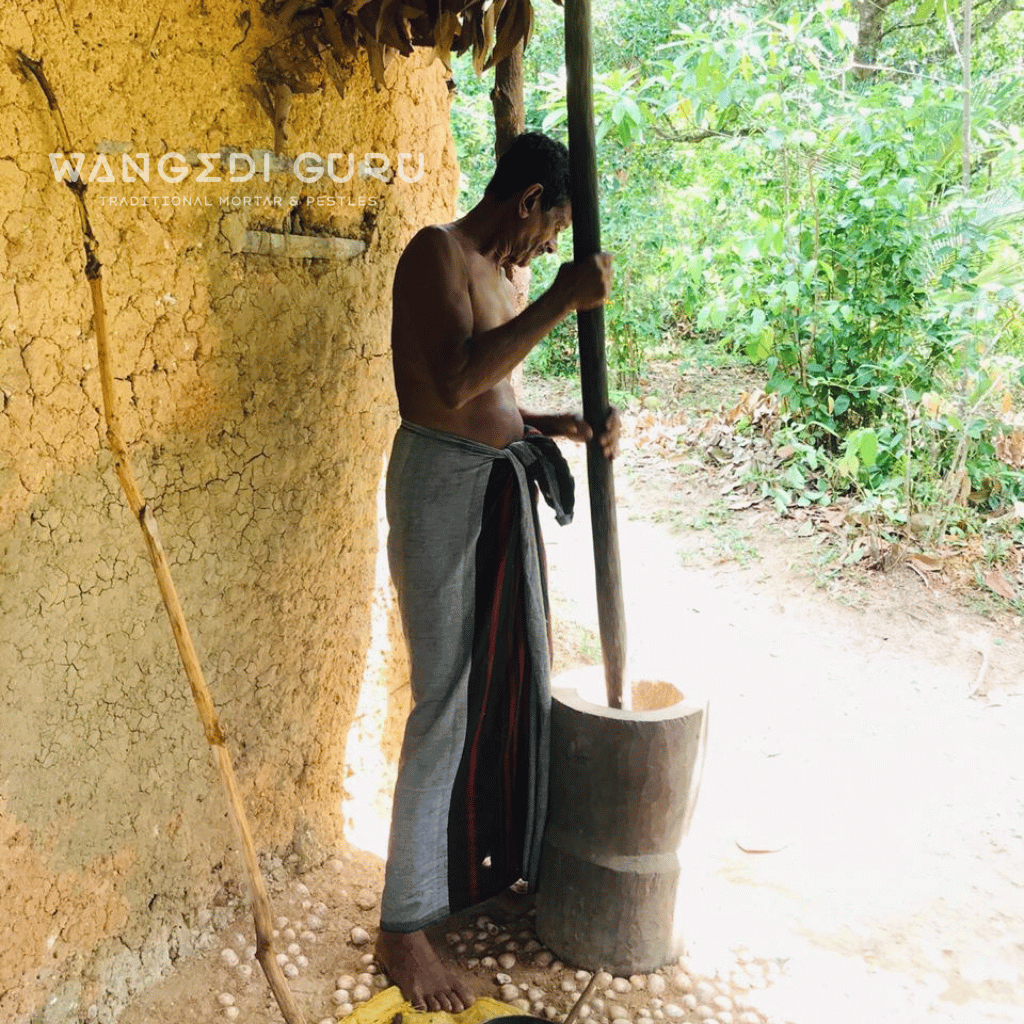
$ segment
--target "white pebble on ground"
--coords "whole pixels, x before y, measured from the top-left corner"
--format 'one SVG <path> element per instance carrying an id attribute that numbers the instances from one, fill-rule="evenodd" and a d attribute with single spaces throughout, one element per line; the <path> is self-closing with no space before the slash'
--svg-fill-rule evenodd
<path id="1" fill-rule="evenodd" d="M 714 1012 L 709 1006 L 701 1005 L 696 1008 L 695 1015 L 701 1020 L 709 1020 L 714 1017 Z"/>
<path id="2" fill-rule="evenodd" d="M 282 930 L 281 937 L 286 941 L 290 942 L 295 940 L 297 934 L 293 928 L 289 927 Z"/>
<path id="3" fill-rule="evenodd" d="M 692 993 L 688 993 L 683 996 L 681 1002 L 685 1009 L 694 1010 L 698 1005 L 698 1001 Z"/>
<path id="4" fill-rule="evenodd" d="M 628 980 L 632 987 L 639 990 L 645 989 L 647 985 L 647 978 L 643 975 L 631 975 Z"/>
<path id="5" fill-rule="evenodd" d="M 534 957 L 534 964 L 539 967 L 548 967 L 554 960 L 553 954 L 546 950 L 541 949 Z"/>
<path id="6" fill-rule="evenodd" d="M 469 958 L 466 962 L 466 967 L 472 970 L 479 966 L 480 960 L 474 957 L 475 958 Z"/>
<path id="7" fill-rule="evenodd" d="M 653 1011 L 653 1015 L 654 1019 L 660 1021 L 665 1019 L 665 1015 L 662 1009 L 657 1009 Z"/>
<path id="8" fill-rule="evenodd" d="M 611 987 L 615 992 L 622 993 L 628 992 L 632 989 L 630 983 L 626 978 L 616 977 L 612 979 Z"/>
<path id="9" fill-rule="evenodd" d="M 298 938 L 304 942 L 317 942 L 317 937 L 315 933 L 306 929 L 299 934 Z"/>
<path id="10" fill-rule="evenodd" d="M 337 978 L 336 983 L 336 987 L 339 989 L 347 989 L 349 990 L 355 986 L 356 982 L 355 978 L 350 975 L 342 975 Z"/>
<path id="11" fill-rule="evenodd" d="M 506 970 L 510 970 L 516 965 L 516 957 L 511 953 L 502 953 L 497 959 L 499 965 Z"/>
<path id="12" fill-rule="evenodd" d="M 613 983 L 613 978 L 611 974 L 605 971 L 599 971 L 597 975 L 597 987 L 606 988 Z"/>
<path id="13" fill-rule="evenodd" d="M 238 954 L 232 949 L 228 947 L 223 949 L 220 955 L 222 960 L 227 966 L 232 967 L 237 966 L 240 962 Z"/>
<path id="14" fill-rule="evenodd" d="M 299 973 L 299 969 L 295 963 L 287 963 L 283 965 L 282 970 L 285 976 L 293 979 L 298 977 Z"/>
<path id="15" fill-rule="evenodd" d="M 497 973 L 494 977 L 495 983 L 499 985 L 507 985 L 512 983 L 512 977 L 505 973 Z"/>
<path id="16" fill-rule="evenodd" d="M 339 1017 L 344 1017 L 350 1015 L 354 1012 L 353 1004 L 349 1002 L 341 1005 L 338 1008 Z"/>
<path id="17" fill-rule="evenodd" d="M 354 926 L 350 932 L 350 941 L 353 945 L 360 946 L 366 944 L 370 939 L 368 932 L 363 928 L 359 926 Z"/>
<path id="18" fill-rule="evenodd" d="M 289 962 L 289 958 L 287 954 L 288 953 L 280 952 L 276 954 L 275 958 L 278 964 L 283 966 L 285 964 Z"/>
<path id="19" fill-rule="evenodd" d="M 307 957 L 301 954 L 300 954 L 295 957 L 295 963 L 300 969 L 308 967 L 309 961 Z"/>
<path id="20" fill-rule="evenodd" d="M 225 1008 L 224 1010 L 224 1014 L 228 1019 L 233 1020 L 238 1018 L 240 1013 L 239 1008 L 233 1005 Z"/>
<path id="21" fill-rule="evenodd" d="M 705 981 L 701 981 L 696 984 L 694 991 L 695 994 L 699 1000 L 708 1002 L 716 996 L 718 991 L 715 986 Z"/>
<path id="22" fill-rule="evenodd" d="M 550 1021 L 556 1021 L 561 1015 L 558 1009 L 554 1006 L 546 1005 L 543 1010 L 544 1016 Z"/>
<path id="23" fill-rule="evenodd" d="M 527 989 L 527 996 L 531 1002 L 531 1003 L 542 1002 L 544 997 L 544 993 L 542 989 L 535 987 Z"/>
<path id="24" fill-rule="evenodd" d="M 653 974 L 647 978 L 647 990 L 654 995 L 661 995 L 667 990 L 667 982 L 661 975 Z"/>
<path id="25" fill-rule="evenodd" d="M 592 977 L 591 973 L 585 970 L 576 970 L 574 977 L 578 982 L 589 983 Z"/>
<path id="26" fill-rule="evenodd" d="M 568 993 L 577 993 L 577 987 L 575 981 L 570 979 L 563 979 L 560 983 L 561 990 Z"/>
<path id="27" fill-rule="evenodd" d="M 374 976 L 367 972 L 358 974 L 356 979 L 357 983 L 368 987 L 373 985 Z"/>
<path id="28" fill-rule="evenodd" d="M 486 969 L 494 969 L 499 965 L 493 957 L 487 956 L 481 959 L 480 964 Z"/>
<path id="29" fill-rule="evenodd" d="M 527 999 L 519 997 L 511 1001 L 511 1005 L 518 1009 L 522 1010 L 525 1014 L 530 1011 L 531 1005 Z"/>
<path id="30" fill-rule="evenodd" d="M 218 995 L 218 1001 L 221 1006 L 227 1006 L 234 1005 L 235 999 L 231 993 L 223 992 Z"/>
<path id="31" fill-rule="evenodd" d="M 359 1003 L 368 1001 L 371 997 L 371 991 L 367 986 L 359 984 L 352 991 L 352 998 L 353 1002 Z"/>
<path id="32" fill-rule="evenodd" d="M 289 918 L 282 916 L 278 916 L 280 917 L 275 918 L 274 924 L 276 929 L 283 929 L 289 926 Z"/>
<path id="33" fill-rule="evenodd" d="M 503 984 L 499 991 L 500 998 L 504 1001 L 510 1003 L 519 998 L 519 991 L 516 985 L 509 984 Z"/>
<path id="34" fill-rule="evenodd" d="M 686 1015 L 683 1008 L 676 1004 L 672 1003 L 664 1004 L 663 1010 L 665 1017 L 669 1019 L 678 1019 Z"/>
<path id="35" fill-rule="evenodd" d="M 332 999 L 335 1004 L 339 1006 L 350 1001 L 350 992 L 346 989 L 338 989 L 332 994 Z"/>
<path id="36" fill-rule="evenodd" d="M 298 943 L 292 942 L 287 946 L 286 952 L 291 956 L 297 956 L 302 952 L 301 947 Z"/>
<path id="37" fill-rule="evenodd" d="M 712 1005 L 718 1010 L 731 1011 L 733 1008 L 733 1001 L 727 996 L 722 995 L 715 997 L 712 1001 Z"/>
<path id="38" fill-rule="evenodd" d="M 374 909 L 377 904 L 377 898 L 375 893 L 370 890 L 361 890 L 356 893 L 354 899 L 356 904 L 360 909 L 368 911 Z"/>

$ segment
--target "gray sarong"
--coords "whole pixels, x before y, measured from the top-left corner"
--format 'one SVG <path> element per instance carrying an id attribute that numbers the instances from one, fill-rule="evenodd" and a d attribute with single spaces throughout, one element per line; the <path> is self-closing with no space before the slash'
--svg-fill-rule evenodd
<path id="1" fill-rule="evenodd" d="M 532 482 L 536 482 L 561 523 L 571 520 L 572 480 L 554 442 L 535 431 L 501 449 L 404 421 L 395 438 L 387 473 L 388 556 L 410 654 L 413 707 L 406 726 L 394 803 L 380 927 L 393 932 L 412 932 L 497 894 L 520 878 L 536 881 L 547 803 L 550 682 L 549 625 L 544 562 Z"/>

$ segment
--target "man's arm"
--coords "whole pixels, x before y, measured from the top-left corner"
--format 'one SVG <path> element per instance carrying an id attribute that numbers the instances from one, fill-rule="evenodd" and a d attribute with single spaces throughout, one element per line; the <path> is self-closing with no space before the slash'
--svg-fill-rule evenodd
<path id="1" fill-rule="evenodd" d="M 572 310 L 595 308 L 607 297 L 610 278 L 610 256 L 601 253 L 582 263 L 563 263 L 551 287 L 512 320 L 492 329 L 474 334 L 468 272 L 460 245 L 441 227 L 421 230 L 402 256 L 395 278 L 396 303 L 400 292 L 403 310 L 416 311 L 416 332 L 441 401 L 455 410 L 502 382 L 538 342 Z"/>

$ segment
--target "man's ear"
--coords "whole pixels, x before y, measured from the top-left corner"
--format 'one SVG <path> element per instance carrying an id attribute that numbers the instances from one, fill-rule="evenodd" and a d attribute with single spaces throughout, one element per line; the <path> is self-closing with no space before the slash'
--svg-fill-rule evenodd
<path id="1" fill-rule="evenodd" d="M 543 191 L 543 185 L 539 183 L 535 183 L 523 190 L 520 194 L 517 212 L 522 219 L 526 219 L 532 213 L 535 208 L 539 210 L 541 198 Z"/>

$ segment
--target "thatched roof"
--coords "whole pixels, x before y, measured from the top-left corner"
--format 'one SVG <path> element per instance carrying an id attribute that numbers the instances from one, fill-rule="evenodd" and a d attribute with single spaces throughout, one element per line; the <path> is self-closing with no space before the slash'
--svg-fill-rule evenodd
<path id="1" fill-rule="evenodd" d="M 376 84 L 382 85 L 385 67 L 396 54 L 409 56 L 415 47 L 433 47 L 435 55 L 449 67 L 451 55 L 471 51 L 478 74 L 510 56 L 519 42 L 527 43 L 532 29 L 533 12 L 531 0 L 311 0 L 287 0 L 278 15 L 287 25 L 300 30 L 308 47 L 321 57 L 340 92 L 343 88 L 339 67 L 364 49 Z"/>

